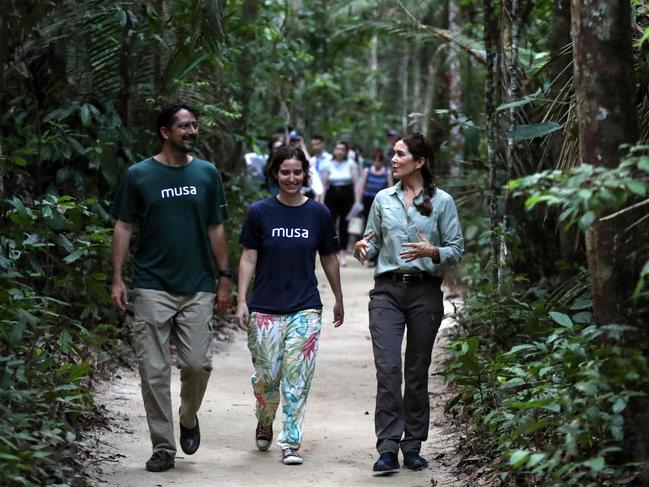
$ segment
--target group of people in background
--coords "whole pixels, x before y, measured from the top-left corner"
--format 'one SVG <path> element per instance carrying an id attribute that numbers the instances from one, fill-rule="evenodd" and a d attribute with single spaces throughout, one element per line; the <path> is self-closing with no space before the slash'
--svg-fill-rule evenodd
<path id="1" fill-rule="evenodd" d="M 398 450 L 402 450 L 404 466 L 415 471 L 428 466 L 419 451 L 429 429 L 428 373 L 434 340 L 443 315 L 441 284 L 445 265 L 458 262 L 463 252 L 463 239 L 454 199 L 435 185 L 433 146 L 421 133 L 403 137 L 390 131 L 395 143 L 386 151 L 376 149 L 367 168 L 344 140 L 335 144 L 332 155 L 326 151 L 324 137 L 312 136 L 310 156 L 301 134 L 290 131 L 288 140 L 275 140 L 264 171 L 273 194 L 250 206 L 238 240 L 243 248 L 238 271 L 237 323 L 247 334 L 254 372 L 251 378 L 257 422 L 254 437 L 257 450 L 268 451 L 274 438 L 273 421 L 282 402 L 282 430 L 276 439 L 284 465 L 302 464 L 303 416 L 315 368 L 322 325 L 322 307 L 315 270 L 317 256 L 334 295 L 333 326 L 337 328 L 345 321 L 340 265 L 344 265 L 349 237 L 347 221 L 355 205 L 362 208 L 367 227 L 353 246 L 354 257 L 362 263 L 376 262 L 368 311 L 377 381 L 375 428 L 379 457 L 372 467 L 377 474 L 399 470 Z M 184 104 L 175 104 L 159 112 L 156 129 L 163 146 L 159 153 L 129 167 L 113 210 L 116 221 L 113 242 L 113 276 L 111 296 L 116 307 L 124 311 L 131 304 L 123 275 L 135 226 L 140 230 L 134 262 L 133 299 L 135 345 L 153 451 L 145 469 L 161 473 L 175 466 L 176 449 L 170 389 L 171 343 L 176 346 L 181 379 L 179 423 L 181 449 L 189 456 L 199 449 L 201 437 L 198 414 L 212 368 L 212 314 L 215 301 L 221 313 L 230 305 L 232 290 L 224 223 L 228 217 L 224 185 L 214 164 L 191 157 L 199 133 L 198 112 Z M 404 333 L 406 337 L 405 355 L 402 361 Z"/>

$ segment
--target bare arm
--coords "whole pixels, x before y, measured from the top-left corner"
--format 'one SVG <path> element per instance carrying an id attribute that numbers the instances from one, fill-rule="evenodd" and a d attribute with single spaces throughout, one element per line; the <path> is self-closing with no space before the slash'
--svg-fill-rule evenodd
<path id="1" fill-rule="evenodd" d="M 325 200 L 326 193 L 328 189 L 329 174 L 330 173 L 326 170 L 322 172 L 321 177 L 322 185 L 323 187 L 322 198 L 323 203 Z"/>
<path id="2" fill-rule="evenodd" d="M 118 219 L 114 228 L 112 242 L 112 262 L 113 272 L 111 294 L 111 298 L 114 305 L 119 309 L 124 311 L 128 302 L 127 293 L 127 289 L 123 279 L 123 271 L 128 255 L 130 242 L 134 229 L 134 225 Z"/>
<path id="3" fill-rule="evenodd" d="M 246 329 L 249 317 L 249 312 L 246 299 L 247 297 L 248 288 L 252 279 L 256 267 L 257 257 L 257 250 L 254 249 L 244 248 L 239 264 L 238 279 L 238 298 L 237 312 L 236 314 L 239 327 L 246 331 Z"/>
<path id="4" fill-rule="evenodd" d="M 229 271 L 229 265 L 227 244 L 225 234 L 224 224 L 211 225 L 208 226 L 208 235 L 212 252 L 216 260 L 219 271 Z M 230 277 L 220 276 L 217 291 L 217 308 L 220 313 L 224 313 L 231 304 L 232 290 L 232 282 Z"/>
<path id="5" fill-rule="evenodd" d="M 362 202 L 362 198 L 365 187 L 366 181 L 368 176 L 369 168 L 366 168 L 363 172 L 358 184 L 356 186 L 356 191 L 355 200 L 358 204 Z"/>
<path id="6" fill-rule="evenodd" d="M 343 297 L 340 278 L 340 273 L 339 262 L 336 253 L 331 253 L 326 255 L 320 255 L 320 261 L 328 281 L 331 287 L 335 297 L 335 301 L 333 311 L 334 319 L 333 323 L 336 328 L 342 325 L 344 320 L 344 312 Z"/>

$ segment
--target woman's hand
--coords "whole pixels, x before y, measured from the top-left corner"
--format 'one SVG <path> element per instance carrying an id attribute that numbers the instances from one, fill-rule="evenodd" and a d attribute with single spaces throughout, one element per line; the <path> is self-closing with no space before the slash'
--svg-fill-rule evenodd
<path id="1" fill-rule="evenodd" d="M 342 301 L 336 301 L 334 305 L 333 311 L 334 319 L 333 324 L 336 328 L 342 325 L 344 321 L 344 307 Z"/>
<path id="2" fill-rule="evenodd" d="M 356 242 L 354 249 L 354 256 L 361 264 L 365 263 L 368 244 L 374 237 L 374 232 L 371 232 L 362 239 Z"/>
<path id="3" fill-rule="evenodd" d="M 400 251 L 400 257 L 406 262 L 410 262 L 418 258 L 423 258 L 428 257 L 432 258 L 434 262 L 439 262 L 439 249 L 428 241 L 422 233 L 422 232 L 418 230 L 419 242 L 415 243 L 408 242 L 401 244 L 408 249 Z"/>
<path id="4" fill-rule="evenodd" d="M 246 302 L 239 302 L 237 308 L 236 315 L 238 327 L 247 332 L 248 323 L 249 319 L 249 312 L 248 307 Z"/>

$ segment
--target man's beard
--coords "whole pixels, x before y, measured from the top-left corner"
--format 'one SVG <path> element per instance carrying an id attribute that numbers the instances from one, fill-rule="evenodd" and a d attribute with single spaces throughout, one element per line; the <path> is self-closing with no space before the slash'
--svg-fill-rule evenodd
<path id="1" fill-rule="evenodd" d="M 183 153 L 187 154 L 193 151 L 193 146 L 190 148 L 184 145 L 184 140 L 183 138 L 183 142 L 179 143 L 172 142 L 172 147 L 176 150 Z M 191 140 L 195 144 L 196 139 L 188 139 Z"/>

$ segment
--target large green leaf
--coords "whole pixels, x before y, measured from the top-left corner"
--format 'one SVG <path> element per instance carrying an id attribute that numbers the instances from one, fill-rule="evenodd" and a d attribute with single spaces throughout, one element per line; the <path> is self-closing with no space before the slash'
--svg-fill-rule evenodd
<path id="1" fill-rule="evenodd" d="M 563 128 L 563 125 L 553 122 L 546 122 L 544 123 L 537 123 L 525 125 L 518 125 L 509 133 L 509 137 L 515 141 L 526 140 L 544 136 L 559 130 Z"/>

